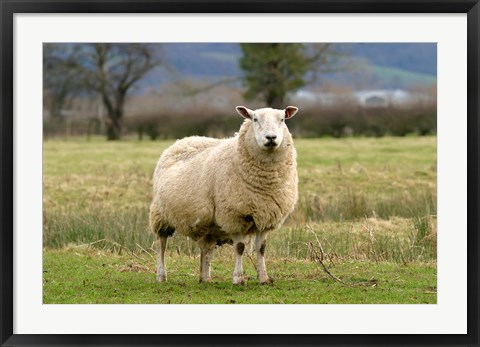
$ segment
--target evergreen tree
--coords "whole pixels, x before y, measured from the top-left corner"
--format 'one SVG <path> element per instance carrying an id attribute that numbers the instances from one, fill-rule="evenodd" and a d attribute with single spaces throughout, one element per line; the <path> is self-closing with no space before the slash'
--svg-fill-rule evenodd
<path id="1" fill-rule="evenodd" d="M 330 43 L 301 44 L 303 43 L 240 43 L 243 55 L 240 61 L 240 67 L 244 72 L 244 79 L 246 90 L 244 95 L 246 99 L 262 98 L 269 107 L 278 108 L 283 107 L 284 100 L 288 92 L 293 92 L 305 85 L 314 82 L 320 73 L 337 71 L 344 68 L 341 64 L 342 53 L 334 50 Z"/>
<path id="2" fill-rule="evenodd" d="M 252 99 L 258 96 L 264 99 L 268 106 L 276 108 L 281 107 L 287 92 L 295 90 L 301 87 L 305 84 L 303 77 L 307 70 L 307 65 L 303 51 L 303 45 L 294 43 L 244 43 L 240 45 L 243 52 L 243 56 L 240 60 L 240 66 L 244 73 L 244 77 L 247 89 L 244 96 L 248 99 Z"/>

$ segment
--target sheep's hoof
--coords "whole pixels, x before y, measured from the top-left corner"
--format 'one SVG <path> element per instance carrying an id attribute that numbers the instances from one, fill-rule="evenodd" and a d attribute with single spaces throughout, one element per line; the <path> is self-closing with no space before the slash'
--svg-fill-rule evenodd
<path id="1" fill-rule="evenodd" d="M 156 278 L 157 282 L 161 283 L 159 282 L 166 282 L 167 278 L 166 275 L 156 275 L 158 276 Z"/>
<path id="2" fill-rule="evenodd" d="M 199 281 L 201 283 L 211 283 L 213 282 L 211 277 L 207 277 L 209 278 L 200 278 Z"/>
<path id="3" fill-rule="evenodd" d="M 261 280 L 260 281 L 260 285 L 272 285 L 274 283 L 274 279 L 271 277 L 267 277 Z"/>
<path id="4" fill-rule="evenodd" d="M 241 277 L 234 277 L 233 280 L 233 284 L 238 285 L 244 285 L 245 283 L 244 277 L 243 276 Z"/>

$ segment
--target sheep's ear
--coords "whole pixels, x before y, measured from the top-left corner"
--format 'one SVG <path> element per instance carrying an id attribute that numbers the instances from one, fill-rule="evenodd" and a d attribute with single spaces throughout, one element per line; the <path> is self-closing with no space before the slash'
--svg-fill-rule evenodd
<path id="1" fill-rule="evenodd" d="M 298 108 L 294 106 L 287 106 L 284 111 L 285 111 L 285 119 L 287 119 L 291 118 L 298 112 Z"/>
<path id="2" fill-rule="evenodd" d="M 243 117 L 248 119 L 252 119 L 254 112 L 251 110 L 243 106 L 237 106 L 236 109 L 237 113 Z"/>

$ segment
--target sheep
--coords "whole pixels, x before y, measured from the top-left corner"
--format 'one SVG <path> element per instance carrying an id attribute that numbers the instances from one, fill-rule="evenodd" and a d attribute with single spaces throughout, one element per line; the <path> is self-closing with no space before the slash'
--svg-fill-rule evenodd
<path id="1" fill-rule="evenodd" d="M 298 179 L 296 165 L 296 152 L 291 135 L 284 121 L 292 117 L 299 111 L 297 107 L 289 106 L 282 110 L 263 108 L 254 111 L 243 106 L 237 106 L 236 110 L 244 119 L 239 131 L 234 137 L 221 139 L 193 136 L 178 140 L 161 154 L 153 175 L 153 199 L 150 207 L 149 224 L 150 231 L 157 234 L 158 254 L 157 282 L 164 282 L 167 278 L 164 256 L 168 238 L 176 231 L 197 241 L 200 249 L 200 282 L 211 282 L 210 265 L 213 249 L 226 243 L 233 244 L 235 255 L 235 266 L 233 274 L 233 284 L 244 284 L 242 260 L 246 240 L 251 236 L 255 235 L 254 245 L 257 256 L 257 277 L 261 284 L 271 283 L 265 264 L 266 237 L 268 232 L 279 229 L 287 217 L 294 209 L 298 196 Z"/>

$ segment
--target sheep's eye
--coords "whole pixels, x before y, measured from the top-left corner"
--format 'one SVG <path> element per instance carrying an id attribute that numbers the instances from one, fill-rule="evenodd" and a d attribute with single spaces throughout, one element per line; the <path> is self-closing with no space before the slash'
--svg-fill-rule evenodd
<path id="1" fill-rule="evenodd" d="M 281 122 L 284 122 L 284 119 L 282 117 Z"/>
<path id="2" fill-rule="evenodd" d="M 255 122 L 258 122 L 258 119 L 257 118 L 253 118 L 254 123 Z"/>

